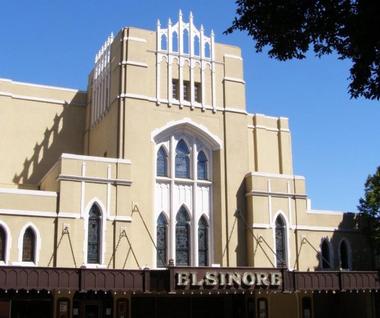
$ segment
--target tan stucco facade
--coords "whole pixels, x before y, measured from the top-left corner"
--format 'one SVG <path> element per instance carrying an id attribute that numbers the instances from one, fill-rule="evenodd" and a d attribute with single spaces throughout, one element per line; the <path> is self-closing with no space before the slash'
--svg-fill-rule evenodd
<path id="1" fill-rule="evenodd" d="M 0 223 L 7 235 L 4 265 L 22 265 L 22 236 L 26 228 L 31 225 L 37 236 L 34 264 L 39 266 L 116 268 L 120 269 L 157 268 L 156 237 L 158 204 L 169 218 L 166 262 L 175 257 L 175 206 L 187 205 L 190 215 L 190 262 L 194 267 L 199 264 L 196 246 L 198 216 L 205 214 L 208 221 L 208 266 L 235 266 L 277 267 L 276 222 L 278 216 L 284 221 L 286 265 L 289 269 L 314 271 L 321 269 L 321 248 L 323 240 L 327 240 L 330 250 L 329 257 L 330 269 L 340 269 L 340 244 L 344 240 L 348 247 L 349 268 L 369 269 L 371 265 L 366 240 L 357 229 L 354 214 L 311 210 L 304 177 L 294 175 L 290 129 L 288 119 L 248 113 L 246 109 L 243 61 L 239 48 L 214 42 L 214 34 L 208 37 L 200 30 L 202 41 L 198 55 L 191 43 L 186 54 L 182 38 L 176 51 L 169 40 L 163 48 L 161 35 L 175 28 L 177 24 L 163 30 L 159 24 L 156 31 L 125 27 L 114 37 L 109 37 L 97 56 L 95 68 L 90 73 L 87 92 L 11 81 L 0 79 L 0 124 L 2 128 L 0 165 Z M 192 174 L 186 181 L 172 175 L 157 177 L 157 152 L 160 145 L 167 147 L 169 170 L 175 172 L 175 147 L 181 138 L 189 143 Z M 98 262 L 89 263 L 87 259 L 89 212 L 94 203 L 101 210 L 100 257 Z M 209 155 L 207 180 L 196 179 L 196 156 L 202 146 Z M 274 297 L 271 302 L 287 300 Z"/>

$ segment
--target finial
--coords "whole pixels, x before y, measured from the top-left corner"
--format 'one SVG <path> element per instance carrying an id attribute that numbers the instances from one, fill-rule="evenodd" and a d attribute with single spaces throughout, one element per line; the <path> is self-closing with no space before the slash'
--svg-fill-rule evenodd
<path id="1" fill-rule="evenodd" d="M 193 19 L 193 15 L 192 11 L 190 11 L 189 18 L 190 19 L 192 20 Z"/>
<path id="2" fill-rule="evenodd" d="M 215 35 L 213 29 L 211 29 L 211 37 L 214 37 Z"/>
<path id="3" fill-rule="evenodd" d="M 160 21 L 161 20 L 157 19 L 157 27 L 160 28 L 161 24 L 160 25 Z"/>
<path id="4" fill-rule="evenodd" d="M 172 22 L 170 18 L 168 20 L 168 25 L 170 25 L 171 27 L 172 23 Z"/>
<path id="5" fill-rule="evenodd" d="M 179 13 L 179 17 L 182 18 L 182 10 L 180 8 Z"/>
<path id="6" fill-rule="evenodd" d="M 200 28 L 201 32 L 205 31 L 204 30 L 204 27 L 202 23 Z"/>

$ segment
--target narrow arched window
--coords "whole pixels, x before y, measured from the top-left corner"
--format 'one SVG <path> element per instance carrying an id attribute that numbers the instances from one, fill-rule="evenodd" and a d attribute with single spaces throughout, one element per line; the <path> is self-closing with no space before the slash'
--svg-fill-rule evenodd
<path id="1" fill-rule="evenodd" d="M 163 34 L 161 37 L 161 50 L 167 50 L 167 39 L 166 35 Z"/>
<path id="2" fill-rule="evenodd" d="M 162 176 L 167 177 L 168 175 L 168 166 L 167 162 L 168 162 L 167 154 L 163 146 L 161 146 L 157 154 L 157 176 Z"/>
<path id="3" fill-rule="evenodd" d="M 190 178 L 190 152 L 185 142 L 181 139 L 178 143 L 178 144 L 176 148 L 175 165 L 175 176 L 178 178 Z"/>
<path id="4" fill-rule="evenodd" d="M 176 218 L 176 266 L 186 266 L 190 265 L 190 228 L 189 223 L 190 219 L 187 210 L 182 206 L 178 212 Z"/>
<path id="5" fill-rule="evenodd" d="M 330 252 L 329 245 L 326 239 L 322 243 L 321 247 L 322 261 L 322 267 L 323 269 L 327 269 L 331 267 L 330 262 L 331 264 L 330 257 Z"/>
<path id="6" fill-rule="evenodd" d="M 172 51 L 174 52 L 178 52 L 178 34 L 175 32 L 173 32 L 172 35 Z"/>
<path id="7" fill-rule="evenodd" d="M 183 52 L 184 54 L 188 54 L 189 52 L 189 33 L 187 29 L 186 28 L 183 32 Z"/>
<path id="8" fill-rule="evenodd" d="M 345 240 L 343 240 L 340 245 L 340 268 L 343 269 L 347 270 L 350 269 L 349 258 L 349 251 L 347 243 Z"/>
<path id="9" fill-rule="evenodd" d="M 275 228 L 276 260 L 276 266 L 280 268 L 282 267 L 286 267 L 287 265 L 287 261 L 286 240 L 286 225 L 284 220 L 282 216 L 278 216 L 275 223 Z"/>
<path id="10" fill-rule="evenodd" d="M 36 238 L 36 237 L 35 233 L 31 227 L 29 227 L 25 230 L 24 234 L 23 239 L 22 262 L 35 262 Z"/>
<path id="11" fill-rule="evenodd" d="M 202 216 L 198 224 L 198 260 L 199 266 L 208 266 L 208 224 L 204 216 Z"/>
<path id="12" fill-rule="evenodd" d="M 196 36 L 194 38 L 194 55 L 199 56 L 200 56 L 200 43 L 199 38 L 200 37 Z"/>
<path id="13" fill-rule="evenodd" d="M 207 167 L 207 158 L 203 151 L 202 151 L 198 154 L 197 163 L 197 167 L 198 179 L 202 180 L 206 180 L 208 179 L 207 172 L 208 174 Z"/>
<path id="14" fill-rule="evenodd" d="M 210 47 L 209 43 L 206 43 L 205 46 L 205 57 L 210 58 L 211 56 Z"/>
<path id="15" fill-rule="evenodd" d="M 88 244 L 87 257 L 87 262 L 93 264 L 100 264 L 101 231 L 101 213 L 98 206 L 95 203 L 91 208 L 89 213 L 88 224 L 88 239 L 87 246 Z"/>
<path id="16" fill-rule="evenodd" d="M 157 267 L 165 267 L 167 262 L 167 221 L 164 214 L 162 213 L 161 213 L 157 221 Z"/>
<path id="17" fill-rule="evenodd" d="M 1 261 L 5 262 L 6 248 L 6 240 L 7 240 L 5 231 L 1 225 L 0 228 L 0 261 Z"/>

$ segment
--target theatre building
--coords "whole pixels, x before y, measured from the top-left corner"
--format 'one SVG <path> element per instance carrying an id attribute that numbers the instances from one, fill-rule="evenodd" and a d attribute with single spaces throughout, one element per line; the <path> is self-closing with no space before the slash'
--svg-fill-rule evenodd
<path id="1" fill-rule="evenodd" d="M 93 71 L 88 75 L 88 90 L 84 91 L 0 79 L 0 317 L 35 318 L 115 317 L 119 318 L 204 317 L 268 318 L 283 317 L 315 318 L 320 317 L 380 317 L 379 278 L 367 240 L 360 230 L 360 219 L 353 213 L 312 210 L 305 188 L 305 177 L 293 174 L 290 124 L 287 118 L 247 113 L 243 61 L 239 47 L 218 43 L 213 33 L 195 25 L 191 14 L 184 19 L 180 13 L 177 22 L 157 23 L 156 31 L 127 27 L 108 37 L 96 56 Z"/>

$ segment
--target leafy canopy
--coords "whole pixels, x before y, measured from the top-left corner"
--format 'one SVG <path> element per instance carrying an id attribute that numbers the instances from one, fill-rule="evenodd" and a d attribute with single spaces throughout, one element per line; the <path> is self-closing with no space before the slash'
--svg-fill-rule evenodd
<path id="1" fill-rule="evenodd" d="M 368 227 L 369 234 L 376 249 L 380 249 L 380 165 L 374 174 L 369 176 L 368 177 L 365 184 L 365 190 L 364 197 L 359 200 L 358 208 L 361 213 L 368 218 L 369 229 Z"/>
<path id="2" fill-rule="evenodd" d="M 369 99 L 380 99 L 380 0 L 374 0 L 241 0 L 236 0 L 237 7 L 236 16 L 231 27 L 224 32 L 231 33 L 236 30 L 246 31 L 256 42 L 255 47 L 257 52 L 261 52 L 265 46 L 269 46 L 269 56 L 281 60 L 286 60 L 294 58 L 301 59 L 305 58 L 305 54 L 311 46 L 318 57 L 334 52 L 338 54 L 339 59 L 351 59 L 350 79 L 349 90 L 351 97 L 356 98 L 362 96 Z"/>

